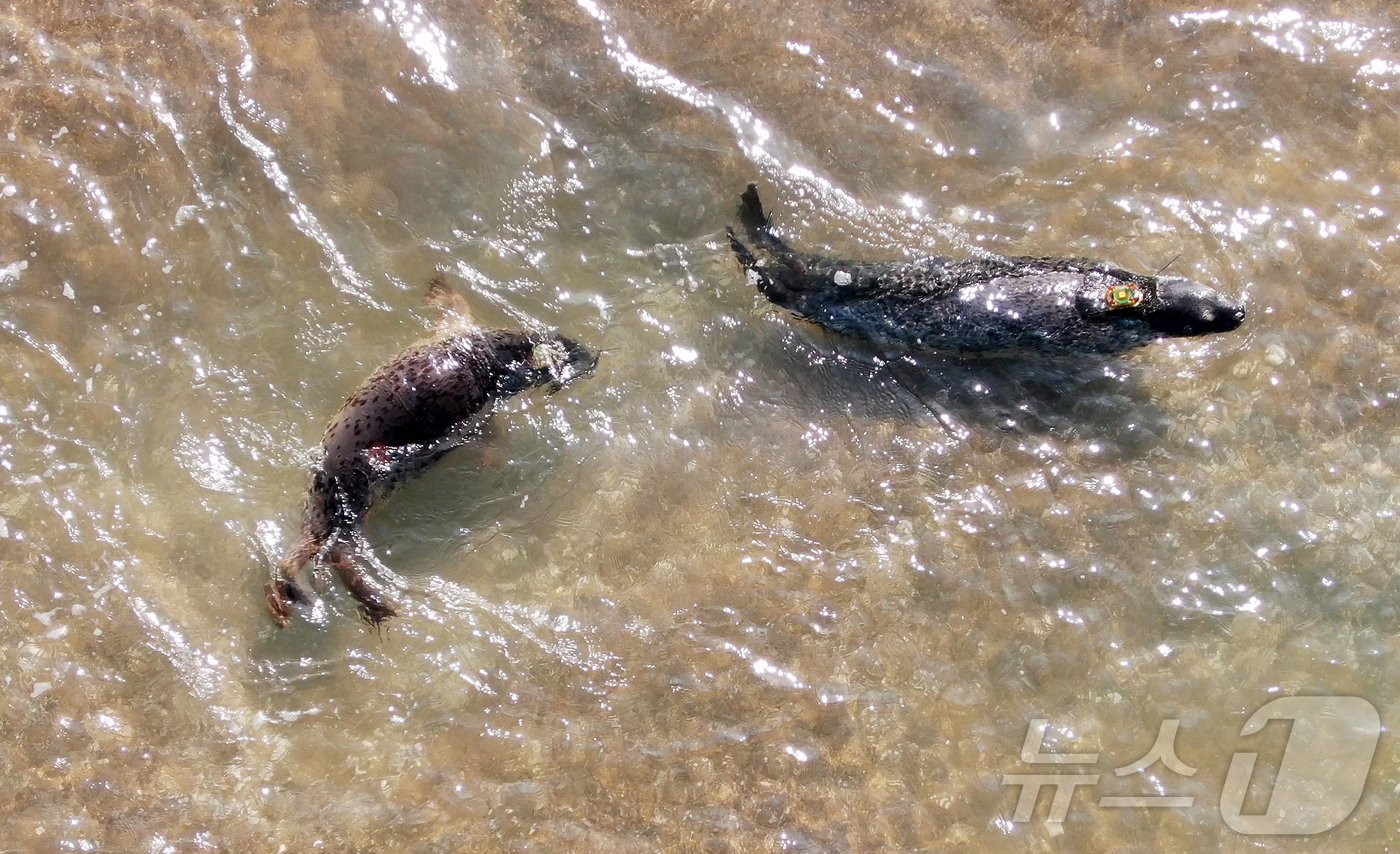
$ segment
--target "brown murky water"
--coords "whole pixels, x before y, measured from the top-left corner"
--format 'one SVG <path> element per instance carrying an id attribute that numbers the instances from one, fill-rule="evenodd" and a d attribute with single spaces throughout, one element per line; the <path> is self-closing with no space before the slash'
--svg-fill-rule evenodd
<path id="1" fill-rule="evenodd" d="M 1239 736 L 1247 715 L 1279 695 L 1357 694 L 1398 721 L 1399 309 L 1393 269 L 1400 260 L 1400 19 L 1389 0 L 1261 5 L 1035 0 L 905 3 L 528 0 L 517 2 L 28 3 L 0 11 L 0 679 L 0 847 L 19 850 L 869 850 L 1378 849 L 1396 845 L 1397 752 L 1386 733 L 1357 812 L 1323 838 L 1236 835 L 1221 821 L 1219 792 L 1234 750 L 1278 756 L 1284 735 Z M 1144 271 L 1164 265 L 1246 298 L 1252 315 L 1239 335 L 1154 348 L 1105 366 L 927 358 L 917 397 L 868 365 L 859 351 L 772 310 L 747 285 L 720 240 L 739 190 L 756 178 L 795 243 L 866 258 L 973 250 L 1098 255 Z M 489 434 L 395 497 L 368 528 L 403 616 L 376 636 L 333 587 L 322 619 L 276 632 L 261 604 L 267 565 L 293 540 L 312 446 L 357 379 L 423 331 L 422 285 L 445 268 L 491 323 L 545 323 L 611 351 L 589 381 L 507 405 Z M 1056 751 L 1099 752 L 1100 785 L 1077 790 L 1064 823 L 1014 820 L 1022 747 L 1036 717 Z M 1113 774 L 1147 752 L 1163 719 L 1180 719 L 1176 753 L 1200 773 Z M 1189 808 L 1105 809 L 1101 795 L 1193 796 Z"/>

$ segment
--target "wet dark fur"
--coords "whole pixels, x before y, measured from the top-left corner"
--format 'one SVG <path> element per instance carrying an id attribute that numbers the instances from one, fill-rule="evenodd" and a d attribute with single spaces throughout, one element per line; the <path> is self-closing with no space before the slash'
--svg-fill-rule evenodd
<path id="1" fill-rule="evenodd" d="M 752 249 L 729 230 L 730 247 L 762 293 L 776 303 L 832 331 L 867 340 L 891 352 L 927 349 L 974 353 L 1035 352 L 1054 354 L 1118 354 L 1166 337 L 1199 335 L 1236 329 L 1245 317 L 1243 305 L 1211 289 L 1183 278 L 1135 274 L 1092 259 L 1043 257 L 926 258 L 911 262 L 866 263 L 795 252 L 773 232 L 752 183 L 741 197 L 739 215 Z M 1113 307 L 1105 299 L 1115 284 L 1132 285 L 1142 300 L 1133 307 Z"/>
<path id="2" fill-rule="evenodd" d="M 591 369 L 597 357 L 567 338 L 514 331 L 468 329 L 412 346 L 376 371 L 346 401 L 329 425 L 321 444 L 323 458 L 314 473 L 306 505 L 300 539 L 275 572 L 266 597 L 274 619 L 283 626 L 291 620 L 293 603 L 309 601 L 310 595 L 299 575 L 304 564 L 320 558 L 337 571 L 367 620 L 376 625 L 396 613 L 365 577 L 358 559 L 363 521 L 373 505 L 413 475 L 420 473 L 468 438 L 472 419 L 493 403 L 537 385 L 560 385 Z"/>

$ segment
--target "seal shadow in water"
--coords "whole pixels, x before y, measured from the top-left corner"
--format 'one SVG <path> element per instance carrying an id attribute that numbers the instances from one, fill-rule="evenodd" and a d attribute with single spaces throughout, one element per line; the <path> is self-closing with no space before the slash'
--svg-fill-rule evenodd
<path id="1" fill-rule="evenodd" d="M 444 457 L 437 467 L 404 486 L 367 520 L 365 534 L 378 561 L 398 578 L 412 587 L 432 577 L 467 585 L 498 583 L 511 580 L 511 568 L 497 565 L 495 556 L 484 567 L 479 564 L 489 545 L 498 538 L 516 538 L 518 531 L 531 531 L 543 516 L 546 520 L 557 501 L 575 485 L 559 469 L 568 467 L 564 455 L 548 441 L 525 429 L 513 429 L 493 418 L 485 425 L 482 433 Z M 528 539 L 519 543 L 522 556 L 528 551 Z M 386 571 L 376 566 L 377 573 L 384 576 Z"/>
<path id="2" fill-rule="evenodd" d="M 1034 355 L 999 357 L 969 357 L 932 351 L 889 357 L 862 343 L 832 334 L 797 319 L 784 317 L 780 332 L 757 336 L 747 345 L 755 365 L 748 369 L 763 386 L 788 403 L 846 412 L 863 418 L 927 420 L 961 441 L 976 434 L 1068 437 L 1105 444 L 1104 454 L 1138 458 L 1161 444 L 1171 420 L 1137 378 L 1144 369 L 1122 358 L 1088 356 L 1075 358 Z M 771 330 L 778 324 L 762 323 Z"/>

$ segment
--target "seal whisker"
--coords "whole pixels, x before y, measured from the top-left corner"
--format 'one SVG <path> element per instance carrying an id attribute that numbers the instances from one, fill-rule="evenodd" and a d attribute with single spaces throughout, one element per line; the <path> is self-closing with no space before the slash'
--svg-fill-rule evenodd
<path id="1" fill-rule="evenodd" d="M 1159 276 L 1174 263 L 1182 257 L 1183 252 L 1179 252 L 1171 259 L 1154 273 L 1154 277 Z"/>

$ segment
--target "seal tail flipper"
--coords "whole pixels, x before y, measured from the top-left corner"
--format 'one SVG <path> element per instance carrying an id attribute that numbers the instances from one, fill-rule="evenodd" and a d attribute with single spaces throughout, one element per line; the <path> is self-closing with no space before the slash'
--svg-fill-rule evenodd
<path id="1" fill-rule="evenodd" d="M 328 557 L 328 562 L 338 573 L 344 585 L 356 600 L 362 617 L 377 629 L 388 619 L 396 615 L 396 611 L 385 599 L 363 572 L 355 557 L 355 545 L 342 541 L 333 546 Z"/>
<path id="2" fill-rule="evenodd" d="M 763 210 L 756 183 L 749 183 L 739 199 L 738 216 L 747 236 L 756 248 L 778 253 L 790 253 L 787 246 L 771 232 L 769 215 Z M 772 300 L 785 305 L 784 295 L 787 289 L 780 286 L 767 269 L 759 262 L 752 249 L 741 241 L 732 228 L 727 227 L 726 231 L 732 251 L 748 273 L 751 283 Z"/>
<path id="3" fill-rule="evenodd" d="M 777 252 L 791 252 L 789 248 L 782 240 L 772 233 L 770 218 L 764 210 L 758 194 L 757 184 L 749 183 L 741 197 L 738 213 L 740 220 L 750 240 L 762 248 Z"/>
<path id="4" fill-rule="evenodd" d="M 769 217 L 762 207 L 756 184 L 750 183 L 742 195 L 738 213 L 742 225 L 756 249 L 765 250 L 770 258 L 764 263 L 760 263 L 751 248 L 739 240 L 732 229 L 726 229 L 731 247 L 741 264 L 748 272 L 750 280 L 765 295 L 776 304 L 802 312 L 803 294 L 812 284 L 806 261 L 790 249 L 782 240 L 772 233 Z"/>
<path id="5" fill-rule="evenodd" d="M 429 283 L 424 299 L 426 304 L 439 310 L 440 315 L 434 326 L 440 331 L 448 331 L 455 328 L 469 328 L 475 326 L 466 297 L 450 286 L 442 274 L 437 274 Z"/>
<path id="6" fill-rule="evenodd" d="M 740 263 L 744 267 L 750 283 L 756 286 L 762 294 L 778 305 L 796 309 L 800 300 L 798 289 L 794 286 L 806 272 L 791 256 L 784 256 L 765 266 L 736 235 L 732 228 L 725 228 L 731 248 Z"/>
<path id="7" fill-rule="evenodd" d="M 775 295 L 783 291 L 771 277 L 750 249 L 737 236 L 732 228 L 726 227 L 726 233 L 728 237 L 731 249 L 746 272 L 751 284 L 756 285 L 761 292 L 773 299 L 778 299 Z"/>

